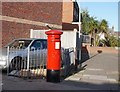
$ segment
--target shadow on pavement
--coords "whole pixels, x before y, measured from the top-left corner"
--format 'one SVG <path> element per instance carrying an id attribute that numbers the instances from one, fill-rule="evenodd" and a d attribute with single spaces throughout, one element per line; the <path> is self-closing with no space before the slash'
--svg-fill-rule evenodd
<path id="1" fill-rule="evenodd" d="M 87 65 L 88 64 L 83 64 L 83 63 L 92 58 L 93 58 L 102 53 L 102 50 L 95 50 L 98 52 L 93 55 L 90 55 L 91 53 L 90 54 L 87 48 L 87 46 L 83 46 L 85 47 L 82 47 L 81 56 L 81 63 L 78 65 L 77 63 L 77 67 L 73 65 L 69 66 L 68 70 L 69 68 L 69 71 L 67 71 L 67 75 L 62 77 L 62 81 L 69 77 L 70 76 L 71 76 L 81 71 L 86 69 Z M 77 62 L 77 61 L 76 60 L 76 62 Z"/>
<path id="2" fill-rule="evenodd" d="M 47 82 L 44 80 L 39 79 L 28 81 L 29 80 L 24 80 L 17 78 L 10 78 L 12 79 L 8 78 L 10 79 L 4 80 L 3 84 L 4 84 L 3 86 L 3 90 L 7 90 L 8 92 L 12 90 L 16 91 L 14 92 L 23 91 L 33 91 L 33 92 L 37 90 L 57 90 L 55 91 L 60 90 L 70 90 L 74 92 L 74 90 L 78 90 L 79 92 L 88 92 L 90 91 L 95 92 L 93 91 L 97 92 L 95 91 L 100 92 L 119 92 L 118 84 L 116 83 L 99 83 L 99 84 L 96 82 L 95 81 L 91 83 L 79 80 L 77 81 L 65 80 L 59 83 L 53 83 Z M 79 91 L 80 89 L 81 91 Z"/>
<path id="3" fill-rule="evenodd" d="M 90 54 L 87 48 L 87 45 L 86 45 L 82 47 L 81 54 L 81 63 L 88 61 L 87 60 L 92 58 L 100 54 L 101 52 L 102 54 L 102 50 L 97 50 L 97 53 L 95 55 L 91 56 L 90 55 Z"/>

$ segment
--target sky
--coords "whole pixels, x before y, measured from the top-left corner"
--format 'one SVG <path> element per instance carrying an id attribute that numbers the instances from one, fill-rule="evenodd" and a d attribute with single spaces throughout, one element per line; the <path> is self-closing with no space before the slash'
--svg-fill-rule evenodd
<path id="1" fill-rule="evenodd" d="M 118 31 L 118 2 L 101 2 L 102 0 L 100 2 L 96 2 L 92 1 L 91 3 L 89 0 L 89 2 L 86 0 L 86 3 L 85 1 L 83 2 L 79 2 L 78 0 L 79 6 L 80 4 L 80 9 L 87 9 L 89 11 L 89 15 L 92 16 L 97 17 L 97 21 L 98 19 L 99 21 L 103 19 L 107 20 L 108 22 L 109 28 L 113 28 L 111 27 L 114 26 L 114 30 L 117 31 Z"/>

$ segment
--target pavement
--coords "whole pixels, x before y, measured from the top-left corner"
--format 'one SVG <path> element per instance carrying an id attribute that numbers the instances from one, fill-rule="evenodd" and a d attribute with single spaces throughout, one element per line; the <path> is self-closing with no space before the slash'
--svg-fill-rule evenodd
<path id="1" fill-rule="evenodd" d="M 85 67 L 84 68 L 84 69 L 73 75 L 65 79 L 65 81 L 63 81 L 63 84 L 73 85 L 73 83 L 75 83 L 74 86 L 79 87 L 77 86 L 81 87 L 85 88 L 85 87 L 91 90 L 116 90 L 120 89 L 118 87 L 118 78 L 119 80 L 118 73 L 119 75 L 118 68 L 118 54 L 102 53 L 98 54 L 97 54 L 90 56 L 92 57 L 81 65 L 83 66 L 87 66 Z"/>
<path id="2" fill-rule="evenodd" d="M 82 63 L 82 67 L 84 67 L 84 68 L 76 73 L 66 78 L 59 83 L 50 83 L 45 81 L 47 80 L 43 79 L 25 79 L 9 76 L 5 75 L 7 74 L 2 74 L 2 83 L 0 85 L 2 86 L 2 90 L 105 90 L 110 92 L 115 90 L 119 90 L 118 81 L 119 77 L 118 76 L 118 54 L 112 53 L 102 53 L 96 54 L 96 53 L 94 54 L 90 54 L 90 58 L 84 62 Z"/>

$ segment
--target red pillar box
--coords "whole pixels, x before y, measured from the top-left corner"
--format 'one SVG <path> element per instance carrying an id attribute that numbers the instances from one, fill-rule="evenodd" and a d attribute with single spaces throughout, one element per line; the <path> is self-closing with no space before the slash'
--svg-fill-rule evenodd
<path id="1" fill-rule="evenodd" d="M 51 30 L 44 33 L 48 35 L 47 43 L 48 42 L 47 46 L 48 50 L 47 59 L 47 82 L 60 82 L 60 74 L 61 60 L 61 42 L 60 37 L 61 39 L 61 34 L 63 34 L 63 32 L 58 30 Z"/>

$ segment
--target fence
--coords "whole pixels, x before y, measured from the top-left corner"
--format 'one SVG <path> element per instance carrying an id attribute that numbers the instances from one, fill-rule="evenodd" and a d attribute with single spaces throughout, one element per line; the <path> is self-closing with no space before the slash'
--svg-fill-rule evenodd
<path id="1" fill-rule="evenodd" d="M 46 69 L 47 53 L 47 49 L 37 49 L 31 48 L 33 49 L 28 48 L 24 49 L 17 47 L 18 48 L 12 47 L 8 47 L 7 51 L 8 53 L 8 72 L 7 72 L 9 76 L 14 76 L 26 78 L 41 78 L 46 77 Z M 73 65 L 75 60 L 75 55 L 74 48 L 70 48 L 64 49 L 62 47 L 61 52 L 61 76 L 67 76 L 69 74 L 71 65 Z"/>
<path id="2" fill-rule="evenodd" d="M 66 49 L 62 50 L 62 55 L 61 53 L 62 61 L 62 66 L 61 69 L 62 67 L 61 72 L 61 76 L 68 76 L 73 68 L 74 65 L 75 67 L 75 53 L 74 48 L 64 48 Z"/>
<path id="3" fill-rule="evenodd" d="M 8 73 L 7 71 L 8 75 L 9 75 L 21 77 L 30 77 L 34 78 L 47 76 L 45 75 L 46 73 L 46 65 L 47 53 L 47 49 L 36 49 L 32 48 L 32 49 L 29 47 L 25 49 L 24 49 L 17 47 L 18 48 L 12 47 L 8 47 L 8 51 L 7 49 L 8 55 L 8 60 L 7 64 L 8 68 Z"/>

